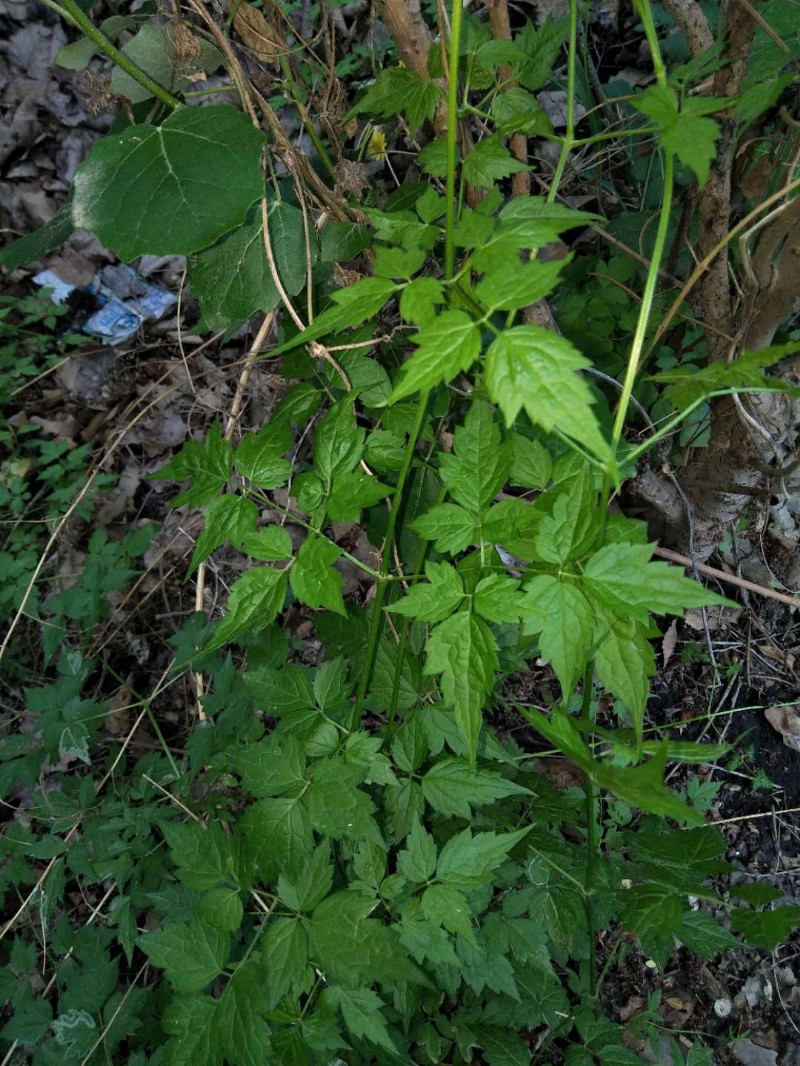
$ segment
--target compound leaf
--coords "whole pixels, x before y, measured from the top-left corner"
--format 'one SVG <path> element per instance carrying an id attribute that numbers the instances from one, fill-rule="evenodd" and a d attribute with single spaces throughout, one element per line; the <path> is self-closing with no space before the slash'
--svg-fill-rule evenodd
<path id="1" fill-rule="evenodd" d="M 419 348 L 403 366 L 401 378 L 388 401 L 392 404 L 419 391 L 426 391 L 443 382 L 449 381 L 470 367 L 480 352 L 480 332 L 466 312 L 455 310 L 446 310 L 419 331 L 413 339 Z"/>
<path id="2" fill-rule="evenodd" d="M 285 571 L 266 567 L 256 567 L 243 574 L 232 586 L 225 616 L 218 622 L 213 635 L 205 650 L 213 650 L 236 638 L 250 628 L 262 628 L 274 620 L 284 604 L 287 584 Z"/>
<path id="3" fill-rule="evenodd" d="M 541 327 L 530 325 L 509 328 L 493 341 L 487 352 L 485 370 L 487 387 L 493 400 L 499 405 L 509 427 L 522 408 L 533 423 L 548 431 L 555 429 L 581 442 L 602 459 L 608 457 L 609 448 L 600 431 L 599 425 L 592 409 L 592 397 L 588 385 L 577 372 L 589 364 L 569 341 Z"/>
<path id="4" fill-rule="evenodd" d="M 312 608 L 324 608 L 346 617 L 347 615 L 342 596 L 343 578 L 332 566 L 341 554 L 341 550 L 324 537 L 310 533 L 298 552 L 295 564 L 290 571 L 290 582 L 293 593 L 303 603 Z"/>
<path id="5" fill-rule="evenodd" d="M 426 562 L 425 567 L 427 582 L 415 584 L 402 599 L 386 608 L 391 612 L 407 617 L 415 618 L 423 622 L 440 622 L 454 612 L 465 596 L 463 582 L 459 573 L 451 564 L 444 562 Z"/>
<path id="6" fill-rule="evenodd" d="M 486 623 L 469 611 L 458 611 L 433 629 L 426 646 L 427 655 L 424 672 L 429 675 L 441 675 L 440 682 L 445 703 L 454 709 L 460 730 L 465 740 L 470 763 L 474 765 L 477 752 L 478 736 L 482 723 L 482 711 L 485 699 L 491 688 L 498 662 L 495 640 Z"/>
<path id="7" fill-rule="evenodd" d="M 138 943 L 153 964 L 163 969 L 167 978 L 177 992 L 197 992 L 204 988 L 221 972 L 227 958 L 229 947 L 228 934 L 199 922 L 195 917 L 186 922 L 167 922 L 160 928 L 143 936 Z"/>

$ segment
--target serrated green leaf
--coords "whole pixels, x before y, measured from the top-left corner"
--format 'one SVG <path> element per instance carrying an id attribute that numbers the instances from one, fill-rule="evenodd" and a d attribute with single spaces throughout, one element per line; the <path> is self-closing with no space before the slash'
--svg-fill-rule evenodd
<path id="1" fill-rule="evenodd" d="M 533 423 L 548 431 L 555 429 L 582 443 L 600 458 L 608 458 L 610 448 L 602 435 L 592 408 L 592 395 L 587 384 L 576 372 L 588 365 L 587 360 L 565 339 L 538 326 L 517 326 L 505 331 L 493 341 L 487 352 L 485 368 L 486 383 L 493 401 L 500 406 L 507 424 L 511 426 L 520 410 L 524 410 Z"/>
<path id="2" fill-rule="evenodd" d="M 368 114 L 384 118 L 402 115 L 406 120 L 413 134 L 426 119 L 432 118 L 441 98 L 441 92 L 434 83 L 405 67 L 394 67 L 380 71 L 377 81 L 368 89 L 366 95 L 343 117 L 345 122 L 359 114 Z"/>
<path id="3" fill-rule="evenodd" d="M 195 823 L 176 823 L 165 824 L 162 830 L 170 850 L 171 857 L 178 868 L 180 880 L 186 887 L 200 892 L 214 888 L 225 882 L 238 883 L 240 873 L 230 838 L 218 823 L 213 822 L 206 826 Z"/>
<path id="4" fill-rule="evenodd" d="M 559 261 L 541 262 L 535 258 L 523 263 L 508 261 L 506 268 L 491 272 L 476 286 L 476 294 L 487 307 L 490 313 L 497 309 L 508 310 L 517 310 L 529 306 L 546 296 L 557 284 L 561 270 L 568 264 L 570 256 Z"/>
<path id="5" fill-rule="evenodd" d="M 578 474 L 553 496 L 550 511 L 543 516 L 538 526 L 535 543 L 537 558 L 561 566 L 570 560 L 582 558 L 597 542 L 603 526 L 603 516 L 598 504 L 598 496 L 590 470 L 585 464 Z"/>
<path id="6" fill-rule="evenodd" d="M 255 559 L 262 561 L 279 561 L 290 558 L 292 554 L 292 541 L 288 533 L 282 526 L 270 525 L 256 530 L 243 536 L 238 545 L 241 551 Z"/>
<path id="7" fill-rule="evenodd" d="M 121 52 L 168 92 L 175 93 L 189 87 L 192 83 L 185 61 L 177 55 L 174 28 L 171 24 L 152 21 L 141 26 L 135 36 L 122 47 Z M 115 64 L 111 72 L 110 92 L 138 104 L 152 97 L 150 91 Z M 194 37 L 199 52 L 191 59 L 191 74 L 198 70 L 210 75 L 222 65 L 223 59 L 219 51 L 202 37 Z"/>
<path id="8" fill-rule="evenodd" d="M 427 582 L 415 584 L 403 598 L 386 609 L 390 612 L 417 619 L 423 622 L 439 622 L 455 611 L 465 597 L 463 581 L 457 570 L 449 563 L 426 562 L 425 567 Z"/>
<path id="9" fill-rule="evenodd" d="M 502 574 L 493 574 L 479 580 L 473 595 L 473 609 L 485 619 L 497 624 L 516 622 L 523 613 L 524 598 L 518 591 L 520 582 Z"/>
<path id="10" fill-rule="evenodd" d="M 221 972 L 228 956 L 229 944 L 228 934 L 208 926 L 193 918 L 185 923 L 166 922 L 160 928 L 141 937 L 138 944 L 152 963 L 165 971 L 165 975 L 175 991 L 188 993 L 202 990 Z"/>
<path id="11" fill-rule="evenodd" d="M 517 704 L 518 711 L 552 744 L 566 755 L 601 787 L 608 789 L 642 810 L 669 817 L 681 823 L 703 825 L 703 818 L 683 801 L 680 796 L 664 785 L 663 779 L 668 747 L 664 743 L 654 757 L 637 766 L 618 767 L 606 760 L 595 760 L 570 716 L 561 708 L 555 707 L 549 719 L 533 708 Z"/>
<path id="12" fill-rule="evenodd" d="M 299 791 L 306 783 L 305 778 L 306 759 L 302 744 L 295 736 L 277 736 L 273 734 L 258 743 L 246 745 L 234 754 L 231 761 L 234 769 L 241 777 L 243 785 L 253 797 L 263 798 Z"/>
<path id="13" fill-rule="evenodd" d="M 702 116 L 696 111 L 709 107 L 708 101 L 695 101 L 686 96 L 680 109 L 676 92 L 665 85 L 653 85 L 632 100 L 633 106 L 653 121 L 658 129 L 660 142 L 665 151 L 673 154 L 695 174 L 701 187 L 705 184 L 712 161 L 716 154 L 715 143 L 722 135 L 719 124 L 710 119 Z M 715 110 L 719 108 L 721 102 L 716 102 Z"/>
<path id="14" fill-rule="evenodd" d="M 731 923 L 733 928 L 740 932 L 749 945 L 772 951 L 796 929 L 800 926 L 800 907 L 792 906 L 782 906 L 768 911 L 749 911 L 739 907 L 731 913 Z"/>
<path id="15" fill-rule="evenodd" d="M 292 388 L 282 399 L 275 410 L 269 423 L 278 433 L 287 431 L 290 435 L 293 426 L 304 428 L 319 408 L 324 395 L 321 389 L 307 382 L 301 382 Z"/>
<path id="16" fill-rule="evenodd" d="M 354 840 L 367 839 L 381 845 L 383 842 L 373 817 L 375 806 L 367 793 L 358 787 L 365 777 L 364 765 L 344 762 L 340 757 L 321 761 L 316 765 L 311 786 L 306 795 L 306 801 L 312 824 L 319 834 L 333 839 L 348 838 Z"/>
<path id="17" fill-rule="evenodd" d="M 432 508 L 411 523 L 411 528 L 425 540 L 434 541 L 437 552 L 454 555 L 476 541 L 477 530 L 475 517 L 463 508 L 455 504 L 445 503 Z"/>
<path id="18" fill-rule="evenodd" d="M 258 670 L 250 670 L 244 673 L 244 682 L 263 712 L 279 717 L 283 713 L 289 713 L 313 707 L 315 702 L 312 687 L 306 671 L 296 664 L 290 663 L 280 669 L 265 667 Z"/>
<path id="19" fill-rule="evenodd" d="M 498 799 L 513 795 L 530 795 L 530 789 L 504 778 L 497 772 L 481 769 L 472 769 L 465 760 L 453 758 L 437 762 L 424 776 L 421 783 L 424 797 L 434 810 L 448 817 L 459 817 L 469 820 L 472 816 L 472 807 L 487 805 Z"/>
<path id="20" fill-rule="evenodd" d="M 446 704 L 454 709 L 459 726 L 467 746 L 469 762 L 474 765 L 477 751 L 478 735 L 481 729 L 483 704 L 494 682 L 494 674 L 499 665 L 494 637 L 484 622 L 469 611 L 459 611 L 436 626 L 432 631 L 426 646 L 426 660 L 424 670 L 425 675 L 439 675 L 442 692 Z"/>
<path id="21" fill-rule="evenodd" d="M 312 961 L 330 981 L 355 987 L 379 968 L 385 977 L 389 961 L 385 953 L 387 942 L 384 936 L 388 931 L 378 922 L 368 918 L 375 908 L 375 901 L 358 893 L 344 890 L 327 897 L 314 911 L 308 927 Z"/>
<path id="22" fill-rule="evenodd" d="M 398 785 L 398 780 L 392 767 L 392 761 L 384 752 L 384 741 L 379 737 L 362 730 L 350 734 L 345 747 L 345 758 L 348 763 L 359 767 L 367 784 Z"/>
<path id="23" fill-rule="evenodd" d="M 434 926 L 442 926 L 449 932 L 462 938 L 470 943 L 475 943 L 475 935 L 472 925 L 471 911 L 466 897 L 452 885 L 435 884 L 427 887 L 423 893 L 420 900 L 422 912 L 426 920 Z"/>
<path id="24" fill-rule="evenodd" d="M 414 819 L 412 827 L 406 839 L 406 848 L 399 852 L 397 858 L 397 871 L 408 880 L 414 883 L 421 884 L 427 883 L 432 877 L 435 869 L 437 849 L 433 837 L 425 831 L 419 819 Z"/>
<path id="25" fill-rule="evenodd" d="M 740 899 L 754 906 L 766 906 L 783 898 L 783 892 L 777 886 L 764 882 L 753 882 L 749 883 L 730 885 L 730 892 L 735 898 Z"/>
<path id="26" fill-rule="evenodd" d="M 582 577 L 582 583 L 596 599 L 620 617 L 626 617 L 645 622 L 649 613 L 682 615 L 685 609 L 715 604 L 732 606 L 732 602 L 683 575 L 679 568 L 663 562 L 651 562 L 655 544 L 636 544 L 617 543 L 604 546 L 587 561 Z"/>
<path id="27" fill-rule="evenodd" d="M 243 906 L 240 890 L 233 888 L 220 886 L 205 893 L 198 902 L 198 915 L 201 921 L 224 932 L 235 932 L 240 928 L 243 917 Z"/>
<path id="28" fill-rule="evenodd" d="M 490 879 L 492 873 L 505 859 L 518 842 L 522 840 L 530 830 L 529 826 L 514 832 L 504 833 L 487 832 L 475 834 L 468 828 L 448 840 L 439 853 L 436 870 L 437 878 L 453 887 L 468 891 L 479 887 Z"/>
<path id="29" fill-rule="evenodd" d="M 373 275 L 408 280 L 423 267 L 426 257 L 426 250 L 421 247 L 404 248 L 397 246 L 378 245 L 374 250 L 373 257 Z"/>
<path id="30" fill-rule="evenodd" d="M 528 165 L 516 159 L 503 144 L 499 136 L 491 136 L 483 139 L 470 151 L 463 163 L 463 177 L 465 182 L 477 188 L 491 188 L 495 182 L 503 179 L 514 173 L 529 170 Z"/>
<path id="31" fill-rule="evenodd" d="M 263 192 L 261 154 L 264 138 L 245 114 L 226 104 L 204 108 L 182 107 L 171 113 L 160 127 L 139 124 L 99 140 L 74 176 L 73 220 L 77 228 L 89 230 L 126 262 L 142 254 L 191 254 L 210 245 L 224 233 L 242 224 L 249 207 Z"/>
<path id="32" fill-rule="evenodd" d="M 566 36 L 568 24 L 566 19 L 555 21 L 548 19 L 538 30 L 530 19 L 526 21 L 523 28 L 516 36 L 514 42 L 521 55 L 520 59 L 514 62 L 512 67 L 515 80 L 528 89 L 534 92 L 542 88 L 551 76 Z"/>
<path id="33" fill-rule="evenodd" d="M 622 905 L 620 920 L 625 930 L 636 934 L 645 952 L 650 953 L 653 949 L 654 942 L 670 936 L 680 927 L 683 916 L 682 901 L 671 886 L 665 886 L 651 882 L 643 885 L 638 885 L 628 890 L 620 890 L 618 897 Z"/>
<path id="34" fill-rule="evenodd" d="M 409 833 L 415 821 L 420 821 L 424 808 L 424 801 L 420 787 L 416 782 L 407 779 L 398 788 L 388 787 L 384 793 L 384 805 L 387 813 L 388 823 L 396 842 L 402 841 Z"/>
<path id="35" fill-rule="evenodd" d="M 262 628 L 271 623 L 283 607 L 287 586 L 286 571 L 264 567 L 257 567 L 243 573 L 232 586 L 225 616 L 217 623 L 211 639 L 204 650 L 211 651 L 235 639 L 250 628 Z"/>
<path id="36" fill-rule="evenodd" d="M 258 509 L 253 501 L 246 497 L 226 494 L 211 501 L 204 510 L 205 527 L 197 540 L 187 576 L 191 575 L 199 564 L 210 556 L 214 550 L 229 540 L 236 546 L 240 546 L 247 534 L 255 531 L 259 515 Z"/>
<path id="37" fill-rule="evenodd" d="M 292 875 L 300 868 L 305 856 L 313 849 L 313 837 L 310 820 L 305 805 L 296 798 L 264 799 L 252 804 L 238 822 L 238 827 L 247 848 L 255 862 L 264 883 L 275 882 L 280 871 L 285 871 Z"/>
<path id="38" fill-rule="evenodd" d="M 192 481 L 189 488 L 172 502 L 171 507 L 185 506 L 200 507 L 209 503 L 228 481 L 232 470 L 233 457 L 230 443 L 223 439 L 219 425 L 215 423 L 209 430 L 203 442 L 189 441 L 166 464 L 148 477 L 152 480 Z"/>
<path id="39" fill-rule="evenodd" d="M 470 367 L 480 352 L 480 334 L 477 327 L 465 312 L 456 310 L 445 310 L 412 338 L 419 348 L 403 366 L 401 378 L 388 401 L 392 404 L 419 391 L 426 391 L 443 382 L 449 381 Z"/>
<path id="40" fill-rule="evenodd" d="M 478 1033 L 480 1043 L 487 1066 L 529 1066 L 531 1059 L 531 1052 L 526 1042 L 517 1033 L 499 1028 L 482 1026 Z M 593 1061 L 590 1056 L 587 1066 L 593 1066 Z"/>
<path id="41" fill-rule="evenodd" d="M 442 178 L 446 176 L 447 170 L 447 146 L 445 138 L 438 138 L 426 144 L 418 154 L 417 159 L 424 173 L 432 177 Z"/>
<path id="42" fill-rule="evenodd" d="M 242 1066 L 261 1066 L 270 1059 L 269 1030 L 263 1017 L 265 1007 L 261 984 L 261 975 L 259 967 L 253 963 L 246 963 L 238 968 L 231 978 L 218 1002 L 214 1023 L 214 1034 L 217 1047 L 222 1050 L 226 1059 Z"/>
<path id="43" fill-rule="evenodd" d="M 352 326 L 356 326 L 375 317 L 398 287 L 395 283 L 388 279 L 377 277 L 367 277 L 359 280 L 349 287 L 332 293 L 331 300 L 335 306 L 326 309 L 304 333 L 300 334 L 296 341 L 302 342 L 322 336 L 328 332 L 338 331 Z"/>
<path id="44" fill-rule="evenodd" d="M 330 486 L 335 476 L 355 470 L 363 451 L 365 430 L 357 425 L 353 409 L 353 402 L 351 398 L 345 398 L 329 410 L 316 429 L 313 447 L 315 468 L 321 479 Z"/>
<path id="45" fill-rule="evenodd" d="M 211 996 L 195 996 L 188 997 L 174 997 L 167 1005 L 162 1017 L 162 1024 L 166 1032 L 175 1038 L 167 1046 L 167 1061 L 172 1066 L 216 1066 L 219 1060 L 214 1028 L 217 1006 Z"/>
<path id="46" fill-rule="evenodd" d="M 361 510 L 372 507 L 394 493 L 393 488 L 361 470 L 339 473 L 334 479 L 332 490 L 327 502 L 327 517 L 334 522 L 346 522 L 359 523 L 361 516 Z"/>
<path id="47" fill-rule="evenodd" d="M 553 466 L 550 454 L 539 442 L 525 437 L 515 432 L 512 436 L 512 448 L 513 460 L 510 479 L 513 484 L 526 488 L 544 489 L 548 484 L 551 478 Z"/>
<path id="48" fill-rule="evenodd" d="M 260 955 L 266 975 L 266 988 L 265 1007 L 268 1011 L 274 1009 L 287 994 L 299 988 L 308 960 L 308 939 L 301 919 L 295 918 L 278 917 L 270 921 L 262 943 Z"/>
<path id="49" fill-rule="evenodd" d="M 464 980 L 476 995 L 480 996 L 487 987 L 493 991 L 505 995 L 518 1002 L 521 998 L 516 982 L 513 967 L 496 942 L 489 941 L 485 936 L 481 936 L 474 945 L 463 938 L 456 940 L 456 951 Z"/>
<path id="50" fill-rule="evenodd" d="M 270 422 L 259 430 L 245 435 L 237 446 L 234 457 L 234 463 L 239 474 L 262 488 L 269 489 L 281 487 L 286 481 L 291 471 L 291 465 L 282 455 L 292 447 L 293 439 L 288 427 L 281 423 Z"/>
<path id="51" fill-rule="evenodd" d="M 352 391 L 359 396 L 364 405 L 371 407 L 382 407 L 386 402 L 391 392 L 391 384 L 388 373 L 378 361 L 357 350 L 345 351 L 336 354 L 340 365 L 344 369 L 350 381 Z M 333 385 L 339 385 L 338 374 Z"/>
<path id="52" fill-rule="evenodd" d="M 541 108 L 535 96 L 521 87 L 511 87 L 496 95 L 492 103 L 492 114 L 498 124 L 498 131 L 504 135 L 520 132 L 530 136 L 549 136 L 553 134 L 553 126 L 545 111 Z"/>
<path id="53" fill-rule="evenodd" d="M 679 368 L 654 375 L 654 380 L 668 383 L 665 393 L 677 408 L 682 408 L 717 391 L 725 389 L 768 389 L 797 396 L 800 391 L 788 381 L 765 375 L 763 370 L 796 353 L 800 346 L 797 341 L 752 352 L 747 350 L 731 362 L 716 362 L 703 367 Z"/>
<path id="54" fill-rule="evenodd" d="M 325 1003 L 340 1010 L 347 1028 L 354 1037 L 367 1040 L 376 1046 L 383 1047 L 394 1053 L 398 1050 L 390 1037 L 381 1013 L 383 1003 L 375 992 L 369 989 L 346 989 L 339 986 L 326 988 L 322 997 Z"/>
<path id="55" fill-rule="evenodd" d="M 527 584 L 525 590 L 523 627 L 525 632 L 539 634 L 539 646 L 542 657 L 551 662 L 562 689 L 563 700 L 568 699 L 581 676 L 591 649 L 594 617 L 591 605 L 581 591 L 573 584 L 550 575 L 538 575 Z"/>
<path id="56" fill-rule="evenodd" d="M 442 283 L 431 277 L 421 277 L 412 281 L 404 288 L 400 298 L 400 312 L 404 320 L 420 327 L 430 326 L 436 316 L 436 307 L 442 304 L 444 300 Z"/>
<path id="57" fill-rule="evenodd" d="M 287 907 L 296 912 L 311 911 L 327 896 L 332 886 L 334 870 L 330 860 L 330 846 L 326 843 L 313 849 L 306 857 L 305 861 L 291 878 L 283 873 L 278 878 L 277 892 L 280 898 Z"/>
<path id="58" fill-rule="evenodd" d="M 623 702 L 630 713 L 637 740 L 641 740 L 644 715 L 649 689 L 649 678 L 656 674 L 654 651 L 641 625 L 632 619 L 609 619 L 597 622 L 597 643 L 594 661 L 594 668 L 598 678 L 604 687 Z"/>
<path id="59" fill-rule="evenodd" d="M 684 914 L 680 925 L 676 931 L 676 936 L 690 951 L 708 959 L 712 959 L 721 952 L 741 948 L 741 942 L 704 911 L 692 911 Z"/>
<path id="60" fill-rule="evenodd" d="M 455 501 L 470 511 L 478 512 L 493 499 L 507 481 L 510 471 L 512 459 L 510 449 L 501 442 L 499 429 L 493 419 L 492 410 L 488 404 L 475 400 L 472 404 L 463 424 L 456 429 L 453 440 L 453 452 L 440 455 L 440 473 L 441 479 Z"/>
<path id="61" fill-rule="evenodd" d="M 332 566 L 341 554 L 341 550 L 325 538 L 314 534 L 309 534 L 298 552 L 295 563 L 290 572 L 290 582 L 293 593 L 303 603 L 312 608 L 324 608 L 346 617 L 347 615 L 342 596 L 343 578 Z"/>

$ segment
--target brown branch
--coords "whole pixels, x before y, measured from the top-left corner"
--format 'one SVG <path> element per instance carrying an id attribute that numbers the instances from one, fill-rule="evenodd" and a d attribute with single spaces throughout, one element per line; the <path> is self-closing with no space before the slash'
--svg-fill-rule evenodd
<path id="1" fill-rule="evenodd" d="M 379 14 L 396 45 L 405 66 L 427 80 L 431 80 L 428 65 L 428 56 L 433 43 L 433 38 L 422 14 L 419 0 L 376 0 Z M 437 110 L 434 120 L 434 127 L 438 136 L 445 136 L 447 122 L 446 107 L 443 103 Z M 443 88 L 443 82 L 438 78 L 435 83 Z"/>
<path id="2" fill-rule="evenodd" d="M 487 0 L 487 5 L 492 33 L 495 40 L 511 40 L 511 29 L 506 0 Z M 512 175 L 511 182 L 512 198 L 531 195 L 531 175 L 527 170 Z M 512 153 L 517 160 L 528 165 L 528 137 L 522 133 L 515 133 L 510 137 L 509 146 Z M 512 70 L 505 66 L 500 68 L 500 78 L 509 87 L 517 86 L 517 82 L 512 77 Z"/>
<path id="3" fill-rule="evenodd" d="M 800 599 L 791 596 L 728 573 L 702 563 L 694 562 L 689 557 L 667 549 L 658 547 L 653 553 L 664 559 L 721 581 L 768 598 L 774 599 L 789 606 L 800 608 Z"/>

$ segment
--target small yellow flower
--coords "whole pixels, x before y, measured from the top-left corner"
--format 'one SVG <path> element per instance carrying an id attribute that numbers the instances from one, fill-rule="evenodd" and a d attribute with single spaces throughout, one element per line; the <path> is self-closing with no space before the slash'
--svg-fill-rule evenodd
<path id="1" fill-rule="evenodd" d="M 367 147 L 367 154 L 370 159 L 377 161 L 383 161 L 386 157 L 387 139 L 383 132 L 378 128 L 374 128 L 370 136 Z"/>

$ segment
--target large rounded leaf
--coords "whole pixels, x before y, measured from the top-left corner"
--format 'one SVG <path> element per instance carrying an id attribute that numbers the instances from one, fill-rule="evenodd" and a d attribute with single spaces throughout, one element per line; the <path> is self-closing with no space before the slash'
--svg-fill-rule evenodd
<path id="1" fill-rule="evenodd" d="M 201 38 L 190 37 L 189 43 L 196 51 L 188 63 L 180 56 L 179 39 L 176 35 L 178 27 L 165 23 L 153 23 L 144 24 L 130 41 L 123 46 L 122 52 L 159 84 L 172 93 L 179 92 L 191 84 L 191 75 L 199 71 L 209 74 L 222 65 L 222 56 L 214 46 Z M 152 93 L 119 67 L 112 69 L 110 90 L 113 94 L 124 97 L 135 103 L 151 98 Z"/>
<path id="2" fill-rule="evenodd" d="M 251 206 L 243 225 L 225 234 L 222 239 L 190 259 L 188 266 L 192 294 L 200 303 L 204 325 L 210 329 L 224 328 L 247 321 L 254 313 L 272 311 L 278 306 L 280 299 L 266 256 L 264 240 L 261 204 Z M 306 249 L 302 213 L 294 206 L 280 202 L 269 206 L 269 228 L 273 254 L 281 282 L 289 295 L 294 296 L 302 289 L 306 281 Z"/>
<path id="3" fill-rule="evenodd" d="M 264 138 L 245 115 L 228 105 L 205 108 L 180 107 L 159 127 L 137 125 L 98 141 L 87 160 L 78 168 L 74 181 L 73 219 L 76 227 L 92 232 L 125 262 L 143 254 L 190 254 L 208 246 L 225 233 L 241 224 L 250 206 L 263 192 L 261 154 Z"/>

